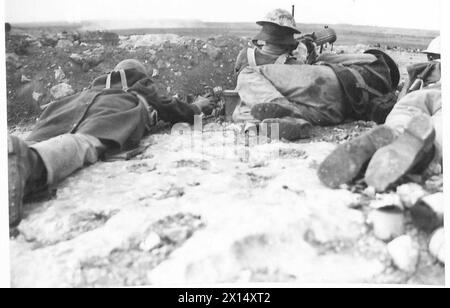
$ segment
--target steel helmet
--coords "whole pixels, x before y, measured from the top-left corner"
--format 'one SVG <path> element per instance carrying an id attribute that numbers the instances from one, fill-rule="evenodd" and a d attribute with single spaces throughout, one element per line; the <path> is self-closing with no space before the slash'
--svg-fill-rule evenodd
<path id="1" fill-rule="evenodd" d="M 431 54 L 435 54 L 440 55 L 441 53 L 441 40 L 440 36 L 439 36 L 434 39 L 433 39 L 426 50 L 422 51 L 422 53 Z"/>
<path id="2" fill-rule="evenodd" d="M 134 69 L 146 75 L 147 75 L 147 71 L 145 67 L 140 61 L 133 59 L 128 59 L 121 61 L 114 69 L 114 71 L 125 70 L 130 69 Z"/>
<path id="3" fill-rule="evenodd" d="M 279 26 L 285 29 L 290 31 L 290 32 L 298 34 L 302 32 L 296 28 L 296 23 L 294 18 L 287 10 L 279 9 L 275 9 L 267 14 L 264 18 L 265 19 L 255 22 L 259 25 L 264 26 L 264 24 L 271 24 Z"/>

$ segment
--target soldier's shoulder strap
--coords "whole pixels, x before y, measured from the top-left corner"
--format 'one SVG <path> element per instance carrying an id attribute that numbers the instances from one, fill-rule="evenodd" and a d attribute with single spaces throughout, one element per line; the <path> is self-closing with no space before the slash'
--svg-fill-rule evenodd
<path id="1" fill-rule="evenodd" d="M 250 67 L 255 67 L 257 66 L 256 59 L 256 48 L 247 48 L 247 57 L 248 63 Z"/>

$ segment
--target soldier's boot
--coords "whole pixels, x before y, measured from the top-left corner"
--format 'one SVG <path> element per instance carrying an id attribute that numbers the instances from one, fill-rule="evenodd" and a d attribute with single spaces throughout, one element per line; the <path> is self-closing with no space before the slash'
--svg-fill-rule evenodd
<path id="1" fill-rule="evenodd" d="M 293 141 L 301 139 L 306 139 L 311 137 L 312 129 L 311 123 L 303 119 L 296 118 L 290 117 L 284 117 L 282 118 L 272 118 L 263 120 L 261 124 L 265 125 L 266 132 L 268 137 L 274 138 L 285 139 L 289 141 Z"/>
<path id="2" fill-rule="evenodd" d="M 10 227 L 17 226 L 21 221 L 23 213 L 23 202 L 24 196 L 32 190 L 33 182 L 37 182 L 45 176 L 45 167 L 37 152 L 29 148 L 27 144 L 17 137 L 13 136 L 8 136 L 8 177 L 9 199 L 9 221 Z"/>
<path id="3" fill-rule="evenodd" d="M 429 161 L 433 157 L 434 148 L 435 132 L 431 116 L 424 115 L 418 115 L 412 118 L 404 132 L 391 144 L 377 151 L 374 155 L 368 166 L 365 176 L 365 180 L 368 185 L 373 187 L 380 192 L 384 191 L 425 160 Z"/>
<path id="4" fill-rule="evenodd" d="M 318 178 L 326 185 L 332 188 L 336 188 L 343 184 L 349 183 L 359 175 L 362 169 L 377 151 L 381 148 L 391 143 L 395 140 L 395 132 L 390 128 L 384 125 L 381 125 L 362 135 L 344 144 L 339 145 L 321 164 L 318 170 Z"/>
<path id="5" fill-rule="evenodd" d="M 286 99 L 278 99 L 271 102 L 257 104 L 253 106 L 250 111 L 251 115 L 256 119 L 262 121 L 266 119 L 279 118 L 288 117 L 293 115 L 294 113 L 293 107 L 290 104 Z"/>

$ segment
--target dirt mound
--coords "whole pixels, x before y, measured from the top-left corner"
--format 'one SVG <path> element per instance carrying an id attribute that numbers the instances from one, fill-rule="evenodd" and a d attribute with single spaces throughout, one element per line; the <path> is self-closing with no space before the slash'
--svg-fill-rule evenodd
<path id="1" fill-rule="evenodd" d="M 20 124 L 32 122 L 39 116 L 42 107 L 54 100 L 50 89 L 61 83 L 69 84 L 76 92 L 88 86 L 95 77 L 108 71 L 123 59 L 132 58 L 142 61 L 152 75 L 162 93 L 169 95 L 181 94 L 182 96 L 191 97 L 205 92 L 205 86 L 219 86 L 225 89 L 232 89 L 236 86 L 233 74 L 234 62 L 238 53 L 247 43 L 245 39 L 228 36 L 218 36 L 203 40 L 199 39 L 174 35 L 150 35 L 117 37 L 117 34 L 104 32 L 70 33 L 54 33 L 44 32 L 31 35 L 22 33 L 12 33 L 7 38 L 7 64 L 8 126 L 12 127 Z"/>

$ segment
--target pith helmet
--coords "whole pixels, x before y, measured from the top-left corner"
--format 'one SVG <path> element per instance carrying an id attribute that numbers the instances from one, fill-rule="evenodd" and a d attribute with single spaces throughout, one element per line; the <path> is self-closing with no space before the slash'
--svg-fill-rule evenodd
<path id="1" fill-rule="evenodd" d="M 436 54 L 440 55 L 441 53 L 441 39 L 439 35 L 437 38 L 433 39 L 426 50 L 422 51 L 423 53 L 430 54 Z"/>
<path id="2" fill-rule="evenodd" d="M 398 66 L 394 60 L 388 55 L 384 52 L 378 49 L 371 49 L 364 52 L 366 54 L 371 54 L 376 56 L 380 56 L 381 55 L 384 59 L 389 68 L 390 72 L 392 87 L 394 89 L 396 89 L 400 81 L 400 74 Z"/>
<path id="3" fill-rule="evenodd" d="M 267 14 L 262 20 L 255 22 L 259 25 L 264 26 L 264 24 L 271 24 L 279 26 L 287 30 L 291 30 L 289 32 L 295 33 L 297 34 L 301 33 L 296 27 L 296 23 L 294 18 L 293 17 L 287 10 L 279 9 L 275 9 Z"/>
<path id="4" fill-rule="evenodd" d="M 114 69 L 115 71 L 131 69 L 134 69 L 146 75 L 147 75 L 147 71 L 145 67 L 140 61 L 133 59 L 122 60 L 119 64 L 118 63 Z"/>

